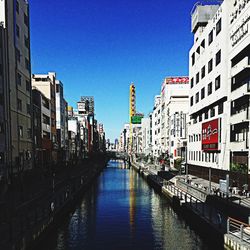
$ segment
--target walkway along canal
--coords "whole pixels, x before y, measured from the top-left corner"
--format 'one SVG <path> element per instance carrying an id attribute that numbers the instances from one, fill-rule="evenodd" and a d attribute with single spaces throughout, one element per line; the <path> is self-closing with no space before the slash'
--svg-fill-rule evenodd
<path id="1" fill-rule="evenodd" d="M 130 168 L 122 161 L 110 161 L 105 169 L 83 196 L 82 200 L 78 204 L 75 210 L 62 221 L 60 225 L 40 244 L 39 250 L 45 249 L 48 250 L 107 249 L 113 249 L 117 250 L 124 249 L 193 249 L 213 249 L 211 245 L 188 225 L 172 208 L 164 196 L 155 192 L 147 183 L 134 169 Z"/>

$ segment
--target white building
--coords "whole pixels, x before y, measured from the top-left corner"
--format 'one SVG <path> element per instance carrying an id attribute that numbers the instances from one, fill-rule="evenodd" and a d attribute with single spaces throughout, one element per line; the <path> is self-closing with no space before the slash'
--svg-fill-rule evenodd
<path id="1" fill-rule="evenodd" d="M 152 114 L 150 114 L 149 117 L 145 118 L 142 118 L 141 124 L 142 140 L 142 153 L 146 155 L 152 154 Z"/>
<path id="2" fill-rule="evenodd" d="M 250 1 L 239 1 L 227 0 L 220 5 L 212 6 L 204 6 L 198 5 L 192 14 L 192 30 L 194 34 L 194 44 L 190 52 L 190 66 L 189 70 L 190 80 L 190 108 L 191 122 L 188 131 L 189 136 L 188 149 L 188 167 L 190 173 L 208 178 L 209 169 L 211 168 L 212 180 L 217 181 L 224 178 L 228 172 L 231 180 L 235 179 L 242 184 L 246 181 L 246 177 L 249 167 L 249 86 L 250 73 L 249 69 L 250 43 L 250 37 L 248 27 L 250 20 Z"/>
<path id="3" fill-rule="evenodd" d="M 250 78 L 250 29 L 249 31 L 250 23 L 250 1 L 234 1 L 228 1 L 229 17 L 229 35 L 227 40 L 229 49 L 229 64 L 228 80 L 229 92 L 229 107 L 230 105 L 228 132 L 230 131 L 230 136 L 228 136 L 230 153 L 230 170 L 235 171 L 240 170 L 244 172 L 240 179 L 242 180 L 241 184 L 246 180 L 245 175 L 250 173 L 249 168 L 250 164 L 249 143 L 250 138 L 249 129 L 249 125 L 250 117 L 249 111 Z"/>
<path id="4" fill-rule="evenodd" d="M 188 77 L 167 77 L 162 85 L 161 96 L 161 144 L 163 153 L 167 153 L 170 157 L 170 167 L 174 167 L 176 158 L 185 158 L 185 149 L 187 145 L 187 125 L 188 121 L 189 99 L 189 81 Z"/>
<path id="5" fill-rule="evenodd" d="M 56 89 L 56 124 L 57 134 L 59 146 L 61 149 L 65 149 L 66 145 L 65 136 L 66 138 L 65 123 L 66 118 L 65 115 L 65 103 L 63 89 L 63 85 L 61 81 L 57 80 L 55 81 Z"/>
<path id="6" fill-rule="evenodd" d="M 32 87 L 34 87 L 40 91 L 49 101 L 50 105 L 50 122 L 49 120 L 50 128 L 50 132 L 51 136 L 50 137 L 52 141 L 52 160 L 57 163 L 58 157 L 58 151 L 57 153 L 58 147 L 57 135 L 56 124 L 56 86 L 55 88 L 56 82 L 55 84 L 56 78 L 56 73 L 52 72 L 47 73 L 49 74 L 33 74 L 32 77 Z"/>
<path id="7" fill-rule="evenodd" d="M 152 144 L 153 156 L 158 157 L 160 156 L 162 152 L 161 141 L 161 97 L 162 96 L 159 95 L 155 96 L 154 109 L 152 115 Z"/>
<path id="8" fill-rule="evenodd" d="M 119 151 L 124 152 L 128 152 L 129 150 L 129 145 L 130 129 L 130 124 L 126 123 L 123 128 L 120 134 L 119 147 Z"/>

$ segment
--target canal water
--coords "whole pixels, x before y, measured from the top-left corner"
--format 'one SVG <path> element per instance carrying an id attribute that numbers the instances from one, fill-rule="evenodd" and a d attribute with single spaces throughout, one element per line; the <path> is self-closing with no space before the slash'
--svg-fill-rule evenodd
<path id="1" fill-rule="evenodd" d="M 126 249 L 130 250 L 165 249 L 177 250 L 182 249 L 211 249 L 196 232 L 191 229 L 173 210 L 166 199 L 161 195 L 156 193 L 132 168 L 128 169 L 126 165 L 120 161 L 110 161 L 107 167 L 96 180 L 84 195 L 81 201 L 72 214 L 67 217 L 55 231 L 51 233 L 48 239 L 40 245 L 41 249 L 52 250 L 99 250 L 110 249 L 115 250 Z"/>

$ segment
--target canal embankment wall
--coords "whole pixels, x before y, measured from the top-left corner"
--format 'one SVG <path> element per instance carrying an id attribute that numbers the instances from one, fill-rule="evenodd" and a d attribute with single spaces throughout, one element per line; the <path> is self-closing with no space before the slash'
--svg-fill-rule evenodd
<path id="1" fill-rule="evenodd" d="M 39 243 L 57 224 L 63 217 L 66 214 L 74 208 L 74 206 L 84 192 L 90 186 L 93 181 L 101 172 L 107 164 L 108 160 L 105 156 L 103 156 L 96 159 L 90 159 L 72 168 L 69 166 L 65 173 L 54 177 L 50 179 L 49 187 L 38 193 L 28 200 L 18 203 L 13 207 L 11 200 L 15 201 L 15 197 L 5 202 L 0 203 L 1 216 L 0 217 L 0 230 L 1 236 L 0 249 L 10 250 L 11 249 L 19 250 L 24 249 L 34 249 Z"/>
<path id="2" fill-rule="evenodd" d="M 139 162 L 131 162 L 131 166 L 147 180 L 148 184 L 152 187 L 158 192 L 163 194 L 168 200 L 175 211 L 187 221 L 189 225 L 195 229 L 198 232 L 205 236 L 209 239 L 214 241 L 215 245 L 222 246 L 224 238 L 223 239 L 224 234 L 223 230 L 217 222 L 217 210 L 212 208 L 210 210 L 207 205 L 202 208 L 201 204 L 203 202 L 194 197 L 185 197 L 185 191 L 181 194 L 173 191 L 172 192 L 164 187 L 165 182 L 173 178 L 177 174 L 175 173 L 160 171 L 155 174 L 150 173 L 146 168 L 143 168 Z"/>

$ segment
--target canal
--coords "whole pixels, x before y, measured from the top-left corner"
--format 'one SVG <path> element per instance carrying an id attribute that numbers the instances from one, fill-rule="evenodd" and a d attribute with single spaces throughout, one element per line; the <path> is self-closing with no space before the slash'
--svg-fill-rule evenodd
<path id="1" fill-rule="evenodd" d="M 40 246 L 41 249 L 52 250 L 75 250 L 82 249 L 93 250 L 112 249 L 116 250 L 123 249 L 145 249 L 211 249 L 203 239 L 193 230 L 189 227 L 185 221 L 176 214 L 170 206 L 168 202 L 162 195 L 158 194 L 132 169 L 127 169 L 123 162 L 115 161 L 110 161 L 107 167 L 101 174 L 87 191 L 73 213 L 68 216 L 49 236 Z"/>

